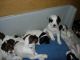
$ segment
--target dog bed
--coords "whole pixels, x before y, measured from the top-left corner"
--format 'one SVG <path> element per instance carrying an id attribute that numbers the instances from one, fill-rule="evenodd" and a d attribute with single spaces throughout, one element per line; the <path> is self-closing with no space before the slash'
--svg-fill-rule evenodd
<path id="1" fill-rule="evenodd" d="M 60 46 L 57 42 L 57 40 L 53 41 L 51 39 L 50 44 L 45 44 L 37 45 L 36 47 L 36 51 L 40 54 L 47 54 L 48 56 L 49 57 L 45 60 L 66 60 L 66 53 L 69 49 L 67 45 L 66 44 L 63 39 L 61 39 L 62 43 Z M 26 58 L 25 58 L 22 60 L 30 60 Z M 37 58 L 36 60 L 38 60 Z"/>

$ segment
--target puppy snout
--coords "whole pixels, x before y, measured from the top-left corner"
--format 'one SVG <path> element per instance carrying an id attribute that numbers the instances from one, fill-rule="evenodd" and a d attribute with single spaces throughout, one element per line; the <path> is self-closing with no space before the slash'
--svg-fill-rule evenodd
<path id="1" fill-rule="evenodd" d="M 53 26 L 54 27 L 56 27 L 55 23 Z"/>

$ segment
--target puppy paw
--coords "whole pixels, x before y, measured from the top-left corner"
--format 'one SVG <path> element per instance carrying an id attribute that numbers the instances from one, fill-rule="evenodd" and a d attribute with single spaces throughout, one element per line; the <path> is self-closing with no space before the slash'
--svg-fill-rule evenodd
<path id="1" fill-rule="evenodd" d="M 49 55 L 43 54 L 38 54 L 34 56 L 29 57 L 31 58 L 29 59 L 36 59 L 43 60 L 49 57 L 47 56 Z"/>
<path id="2" fill-rule="evenodd" d="M 51 36 L 51 40 L 55 41 L 55 40 L 54 36 Z"/>
<path id="3" fill-rule="evenodd" d="M 55 38 L 52 39 L 55 41 Z"/>
<path id="4" fill-rule="evenodd" d="M 63 43 L 60 41 L 58 41 L 58 44 L 61 45 Z"/>
<path id="5" fill-rule="evenodd" d="M 41 56 L 39 57 L 44 58 L 48 58 L 48 55 L 46 54 L 40 54 Z"/>

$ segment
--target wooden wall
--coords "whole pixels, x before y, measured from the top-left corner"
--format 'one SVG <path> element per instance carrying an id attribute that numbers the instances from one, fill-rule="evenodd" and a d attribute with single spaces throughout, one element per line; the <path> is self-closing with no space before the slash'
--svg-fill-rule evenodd
<path id="1" fill-rule="evenodd" d="M 67 5 L 68 4 L 76 6 L 78 9 L 79 7 L 79 10 L 80 10 L 79 3 L 80 4 L 79 0 L 0 0 L 0 16 L 4 16 L 11 15 L 20 14 L 21 13 L 34 11 L 42 9 L 56 6 Z M 79 12 L 77 16 L 79 16 L 80 12 L 80 11 L 78 11 Z"/>

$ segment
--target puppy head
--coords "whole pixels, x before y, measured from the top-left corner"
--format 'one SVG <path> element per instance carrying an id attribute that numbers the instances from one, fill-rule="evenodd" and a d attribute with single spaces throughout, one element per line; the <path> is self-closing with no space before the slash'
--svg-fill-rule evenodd
<path id="1" fill-rule="evenodd" d="M 0 33 L 0 39 L 3 40 L 5 38 L 5 34 L 1 32 Z"/>
<path id="2" fill-rule="evenodd" d="M 24 40 L 29 44 L 35 43 L 35 45 L 38 41 L 38 37 L 35 35 L 27 34 L 29 35 L 24 36 L 23 39 Z"/>
<path id="3" fill-rule="evenodd" d="M 29 44 L 35 43 L 35 45 L 38 41 L 38 37 L 35 35 L 30 35 L 29 38 Z"/>
<path id="4" fill-rule="evenodd" d="M 3 51 L 12 53 L 12 52 L 14 49 L 14 45 L 16 44 L 15 40 L 11 39 L 7 40 L 1 45 L 1 48 Z"/>
<path id="5" fill-rule="evenodd" d="M 39 43 L 41 44 L 46 43 L 44 44 L 49 44 L 50 42 L 50 38 L 46 32 L 42 32 L 40 36 L 39 37 Z"/>
<path id="6" fill-rule="evenodd" d="M 61 21 L 60 17 L 56 15 L 51 15 L 49 18 L 49 22 L 50 26 L 54 28 L 58 26 L 59 26 L 59 25 Z"/>

